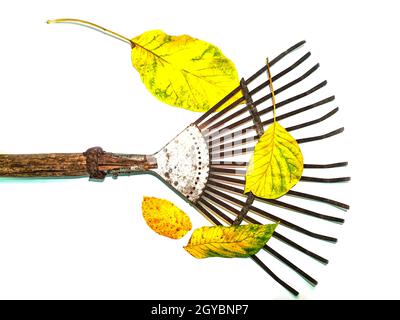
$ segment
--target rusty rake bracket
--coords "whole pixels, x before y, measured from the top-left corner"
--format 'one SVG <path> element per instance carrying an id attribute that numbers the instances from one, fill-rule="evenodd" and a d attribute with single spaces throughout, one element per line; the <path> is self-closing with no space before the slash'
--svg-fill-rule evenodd
<path id="1" fill-rule="evenodd" d="M 256 132 L 259 138 L 263 135 L 264 131 L 262 122 L 258 112 L 257 108 L 254 104 L 245 80 L 242 78 L 240 82 L 241 91 L 246 102 L 246 105 L 252 117 Z M 249 210 L 255 199 L 255 197 L 250 191 L 247 195 L 246 203 L 242 208 L 239 215 L 236 218 L 233 223 L 233 225 L 240 225 L 246 216 Z"/>

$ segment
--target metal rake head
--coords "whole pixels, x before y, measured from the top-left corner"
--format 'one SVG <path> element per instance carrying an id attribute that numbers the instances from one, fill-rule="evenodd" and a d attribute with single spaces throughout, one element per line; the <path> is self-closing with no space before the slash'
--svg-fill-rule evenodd
<path id="1" fill-rule="evenodd" d="M 336 238 L 311 231 L 313 219 L 320 219 L 332 223 L 344 223 L 342 218 L 323 214 L 289 203 L 287 199 L 295 197 L 331 205 L 343 210 L 349 209 L 348 205 L 328 198 L 304 192 L 291 190 L 279 199 L 264 199 L 256 197 L 252 193 L 244 194 L 245 176 L 248 158 L 258 140 L 264 132 L 264 128 L 273 122 L 271 98 L 271 94 L 268 90 L 269 81 L 266 75 L 267 65 L 247 79 L 242 79 L 239 86 L 187 128 L 161 150 L 154 157 L 158 165 L 153 171 L 182 196 L 197 210 L 215 225 L 227 224 L 234 225 L 245 223 L 261 224 L 267 221 L 279 222 L 282 228 L 272 236 L 285 245 L 324 264 L 328 263 L 327 259 L 308 249 L 285 234 L 289 229 L 302 236 L 335 243 Z M 307 68 L 308 59 L 311 55 L 309 51 L 287 66 L 285 57 L 302 46 L 306 41 L 302 41 L 280 54 L 269 63 L 274 75 L 272 79 L 277 85 L 274 92 L 278 99 L 283 96 L 276 104 L 277 114 L 276 119 L 280 121 L 289 118 L 295 119 L 311 110 L 331 105 L 335 97 L 318 98 L 319 90 L 326 86 L 327 82 L 323 81 L 304 91 L 298 92 L 299 84 L 310 78 L 319 67 L 319 63 Z M 263 249 L 313 285 L 318 284 L 315 279 L 277 251 L 268 244 Z M 321 123 L 331 117 L 338 111 L 338 107 L 331 107 L 327 113 L 320 117 L 311 119 L 285 128 L 288 132 L 292 132 Z M 283 208 L 292 212 L 294 216 L 298 213 L 312 218 L 306 228 L 292 222 L 293 217 L 283 218 L 271 212 L 276 207 Z M 274 279 L 292 293 L 297 295 L 298 291 L 277 276 L 261 259 L 255 255 L 250 258 Z M 344 128 L 340 128 L 333 131 L 315 136 L 298 138 L 297 143 L 302 144 L 329 138 L 343 132 Z M 325 178 L 302 176 L 299 188 L 303 182 L 335 183 L 349 181 L 350 177 Z M 347 161 L 327 164 L 304 164 L 304 169 L 327 169 L 347 166 Z M 289 106 L 298 104 L 302 106 L 290 111 L 285 111 Z M 263 221 L 254 219 L 255 214 L 262 217 Z M 219 108 L 228 103 L 227 107 L 218 112 Z M 296 95 L 289 92 L 297 89 Z M 262 207 L 269 205 L 267 210 Z"/>

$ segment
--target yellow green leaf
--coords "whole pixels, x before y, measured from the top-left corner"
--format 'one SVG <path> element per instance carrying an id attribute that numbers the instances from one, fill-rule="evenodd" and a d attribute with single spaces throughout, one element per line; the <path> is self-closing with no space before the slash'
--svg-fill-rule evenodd
<path id="1" fill-rule="evenodd" d="M 159 30 L 146 32 L 131 40 L 133 44 L 131 57 L 133 66 L 137 69 L 147 89 L 156 97 L 167 104 L 195 111 L 203 112 L 208 110 L 239 84 L 238 74 L 234 65 L 216 46 L 201 40 L 186 35 L 170 36 Z"/>
<path id="2" fill-rule="evenodd" d="M 299 146 L 296 140 L 279 123 L 275 121 L 266 131 L 259 140 L 255 147 L 254 153 L 247 168 L 246 179 L 245 193 L 251 192 L 255 195 L 263 198 L 272 199 L 278 198 L 286 193 L 300 180 L 303 169 L 303 157 Z"/>
<path id="3" fill-rule="evenodd" d="M 247 257 L 257 253 L 265 244 L 269 240 L 278 224 L 259 225 L 249 224 L 248 225 L 224 227 L 226 226 L 204 227 L 195 230 L 192 235 L 187 245 L 183 248 L 196 258 L 219 257 L 231 258 L 238 257 Z"/>
<path id="4" fill-rule="evenodd" d="M 142 204 L 142 212 L 145 220 L 149 227 L 159 234 L 174 239 L 181 239 L 187 232 L 191 230 L 192 226 L 190 219 L 185 213 L 169 201 L 153 197 L 144 197 Z"/>
<path id="5" fill-rule="evenodd" d="M 170 36 L 159 30 L 148 31 L 137 37 L 130 39 L 122 35 L 91 22 L 78 19 L 64 18 L 62 19 L 48 20 L 48 24 L 59 23 L 67 23 L 85 26 L 98 31 L 127 43 L 132 48 L 131 55 L 132 64 L 136 68 L 148 90 L 160 100 L 168 104 L 194 111 L 204 112 L 208 110 L 240 84 L 235 66 L 232 61 L 225 57 L 218 47 L 206 42 L 186 35 Z M 242 96 L 240 92 L 218 109 L 218 111 Z"/>

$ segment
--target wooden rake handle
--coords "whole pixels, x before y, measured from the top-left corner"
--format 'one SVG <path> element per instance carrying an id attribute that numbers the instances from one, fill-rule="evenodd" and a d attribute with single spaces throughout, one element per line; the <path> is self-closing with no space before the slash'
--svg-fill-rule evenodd
<path id="1" fill-rule="evenodd" d="M 92 179 L 102 180 L 108 175 L 118 176 L 120 174 L 127 174 L 135 172 L 143 172 L 158 166 L 153 156 L 143 155 L 119 154 L 111 153 L 103 151 L 100 147 L 89 148 L 85 153 L 60 153 L 38 154 L 0 154 L 0 177 L 83 177 L 87 176 Z"/>

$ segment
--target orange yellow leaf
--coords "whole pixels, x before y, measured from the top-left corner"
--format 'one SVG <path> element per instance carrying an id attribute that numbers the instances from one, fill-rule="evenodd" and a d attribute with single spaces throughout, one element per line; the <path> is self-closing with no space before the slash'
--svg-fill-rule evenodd
<path id="1" fill-rule="evenodd" d="M 181 239 L 187 232 L 191 230 L 192 226 L 190 219 L 185 213 L 169 201 L 153 197 L 144 197 L 142 204 L 142 212 L 145 220 L 149 227 L 159 234 L 174 239 Z"/>

